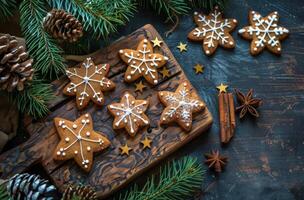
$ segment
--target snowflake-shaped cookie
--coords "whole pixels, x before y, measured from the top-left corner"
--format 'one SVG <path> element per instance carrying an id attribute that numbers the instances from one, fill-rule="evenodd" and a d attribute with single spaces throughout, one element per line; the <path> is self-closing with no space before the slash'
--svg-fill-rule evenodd
<path id="1" fill-rule="evenodd" d="M 168 57 L 161 55 L 162 54 L 153 53 L 153 47 L 151 43 L 146 39 L 143 39 L 139 44 L 136 50 L 128 49 L 124 49 L 119 51 L 120 56 L 123 61 L 128 64 L 128 67 L 125 73 L 125 81 L 128 82 L 132 82 L 139 78 L 143 76 L 149 83 L 154 85 L 158 83 L 158 74 L 157 69 L 161 67 L 167 63 Z"/>
<path id="2" fill-rule="evenodd" d="M 55 126 L 60 137 L 60 141 L 55 150 L 53 156 L 55 160 L 67 160 L 73 158 L 81 168 L 88 172 L 91 168 L 93 163 L 93 153 L 101 151 L 106 148 L 110 145 L 110 141 L 104 136 L 98 133 L 93 130 L 93 122 L 91 117 L 88 113 L 80 117 L 74 122 L 61 118 L 55 118 L 54 120 Z"/>
<path id="3" fill-rule="evenodd" d="M 149 120 L 147 116 L 146 116 L 144 112 L 145 112 L 148 106 L 148 101 L 144 100 L 137 100 L 128 92 L 126 92 L 122 97 L 120 103 L 114 103 L 110 105 L 108 105 L 108 109 L 110 112 L 115 118 L 113 122 L 113 127 L 114 129 L 118 129 L 125 128 L 127 132 L 128 132 L 130 136 L 135 136 L 139 128 L 145 126 L 149 124 Z"/>
<path id="4" fill-rule="evenodd" d="M 267 17 L 262 17 L 258 12 L 254 11 L 249 11 L 249 20 L 250 26 L 245 27 L 239 30 L 239 34 L 243 36 L 245 39 L 252 40 L 251 44 L 250 53 L 253 55 L 257 55 L 266 47 L 273 53 L 277 54 L 281 54 L 281 45 L 280 40 L 284 39 L 288 36 L 289 30 L 283 27 L 278 26 L 279 16 L 277 12 L 273 12 L 266 16 Z"/>
<path id="5" fill-rule="evenodd" d="M 184 82 L 180 84 L 175 92 L 164 91 L 160 91 L 158 94 L 160 100 L 166 107 L 161 115 L 160 122 L 162 124 L 167 124 L 173 122 L 177 122 L 185 131 L 190 131 L 192 127 L 192 114 L 199 112 L 205 109 L 205 104 L 196 93 L 188 82 Z"/>
<path id="6" fill-rule="evenodd" d="M 91 100 L 98 105 L 104 105 L 104 99 L 102 92 L 111 90 L 115 88 L 115 84 L 110 80 L 106 78 L 110 65 L 106 64 L 95 65 L 91 58 L 87 58 L 81 65 L 80 68 L 76 67 L 77 68 L 69 68 L 66 72 L 67 76 L 71 81 L 64 89 L 64 94 L 71 96 L 76 96 L 76 104 L 79 109 L 83 109 L 89 102 Z"/>
<path id="7" fill-rule="evenodd" d="M 223 19 L 222 14 L 216 6 L 215 9 L 208 15 L 203 15 L 196 12 L 194 14 L 194 20 L 198 27 L 193 30 L 188 34 L 188 38 L 193 41 L 203 41 L 203 46 L 204 52 L 208 55 L 212 55 L 215 51 L 218 46 L 219 45 L 226 48 L 234 48 L 235 44 L 234 40 L 230 34 L 231 31 L 236 27 L 237 23 L 237 19 Z"/>

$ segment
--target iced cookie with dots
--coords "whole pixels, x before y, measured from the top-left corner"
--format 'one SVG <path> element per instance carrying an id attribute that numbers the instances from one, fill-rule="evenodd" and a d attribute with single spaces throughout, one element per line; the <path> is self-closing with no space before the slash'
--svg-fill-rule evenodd
<path id="1" fill-rule="evenodd" d="M 161 115 L 160 124 L 168 124 L 174 122 L 178 123 L 185 131 L 190 131 L 192 127 L 192 114 L 202 111 L 206 108 L 204 103 L 193 89 L 189 83 L 186 81 L 179 85 L 175 92 L 164 91 L 160 91 L 158 94 L 160 101 L 166 106 Z"/>
<path id="2" fill-rule="evenodd" d="M 271 52 L 280 56 L 282 49 L 280 41 L 286 38 L 289 34 L 289 30 L 285 28 L 278 25 L 279 17 L 278 12 L 273 12 L 266 16 L 267 17 L 262 17 L 258 12 L 254 11 L 249 11 L 249 21 L 250 25 L 243 28 L 238 31 L 238 32 L 244 39 L 251 40 L 250 52 L 252 55 L 256 55 L 260 53 L 265 47 Z"/>
<path id="3" fill-rule="evenodd" d="M 76 96 L 76 104 L 78 109 L 82 109 L 86 107 L 91 100 L 96 104 L 100 106 L 104 104 L 104 99 L 103 92 L 112 90 L 115 88 L 115 84 L 110 80 L 106 77 L 108 73 L 110 68 L 109 64 L 103 64 L 95 65 L 91 58 L 87 58 L 81 65 L 80 67 L 70 68 L 66 69 L 66 74 L 70 80 L 70 83 L 64 88 L 63 93 L 69 96 Z"/>
<path id="4" fill-rule="evenodd" d="M 235 42 L 233 38 L 230 34 L 235 28 L 237 24 L 237 19 L 224 19 L 222 16 L 222 12 L 216 7 L 209 15 L 204 15 L 197 12 L 194 13 L 194 21 L 198 27 L 197 27 L 188 34 L 188 39 L 192 41 L 203 42 L 203 49 L 206 55 L 212 55 L 219 45 L 225 48 L 235 48 Z"/>
<path id="5" fill-rule="evenodd" d="M 125 128 L 125 129 L 131 137 L 135 136 L 140 127 L 143 127 L 149 125 L 149 120 L 147 116 L 145 115 L 145 111 L 147 110 L 149 103 L 147 100 L 136 100 L 134 96 L 132 96 L 129 92 L 125 92 L 122 97 L 120 102 L 119 103 L 115 103 L 108 105 L 108 109 L 110 113 L 114 116 L 113 127 L 113 129 L 120 129 Z"/>
<path id="6" fill-rule="evenodd" d="M 125 76 L 125 81 L 128 82 L 132 82 L 136 80 L 141 77 L 144 77 L 150 84 L 155 85 L 158 83 L 158 73 L 157 69 L 163 66 L 167 63 L 168 59 L 169 58 L 165 56 L 157 53 L 153 53 L 153 47 L 151 43 L 151 42 L 146 39 L 143 39 L 138 45 L 136 50 L 130 49 L 123 49 L 119 51 L 119 54 L 121 58 L 124 62 L 128 64 L 127 71 L 126 69 Z"/>
<path id="7" fill-rule="evenodd" d="M 93 162 L 93 153 L 102 151 L 110 145 L 110 141 L 101 133 L 95 132 L 93 129 L 93 122 L 91 117 L 88 113 L 80 117 L 74 122 L 61 118 L 55 118 L 54 121 L 57 132 L 60 138 L 60 141 L 56 148 L 54 152 L 53 158 L 56 160 L 67 160 L 73 158 L 76 162 L 84 171 L 89 172 L 91 169 Z"/>

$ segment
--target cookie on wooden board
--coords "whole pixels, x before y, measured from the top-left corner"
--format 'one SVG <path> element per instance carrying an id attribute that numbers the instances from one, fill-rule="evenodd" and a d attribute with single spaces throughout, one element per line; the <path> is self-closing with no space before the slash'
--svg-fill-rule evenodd
<path id="1" fill-rule="evenodd" d="M 250 25 L 243 28 L 237 32 L 244 38 L 251 41 L 250 52 L 252 55 L 256 55 L 260 53 L 265 47 L 271 52 L 280 56 L 282 49 L 280 41 L 286 38 L 289 34 L 289 30 L 285 28 L 278 25 L 279 17 L 278 12 L 273 12 L 263 18 L 258 12 L 254 11 L 249 11 L 249 21 Z"/>
<path id="2" fill-rule="evenodd" d="M 60 141 L 56 148 L 54 152 L 53 158 L 56 160 L 66 160 L 74 158 L 76 162 L 84 171 L 88 172 L 91 170 L 93 162 L 93 152 L 99 152 L 106 148 L 110 145 L 110 141 L 104 135 L 93 130 L 93 122 L 91 116 L 88 114 L 86 114 L 81 116 L 74 122 L 61 118 L 55 117 L 54 121 L 57 132 L 60 137 Z"/>
<path id="3" fill-rule="evenodd" d="M 139 128 L 145 126 L 149 125 L 149 120 L 147 116 L 145 115 L 145 111 L 147 110 L 149 103 L 147 100 L 136 100 L 134 96 L 132 96 L 129 92 L 125 92 L 121 99 L 122 100 L 118 103 L 113 103 L 109 105 L 108 104 L 108 109 L 111 114 L 115 117 L 113 123 L 113 129 L 119 129 L 124 128 L 128 132 L 130 136 L 135 136 Z"/>
<path id="4" fill-rule="evenodd" d="M 215 9 L 208 15 L 201 14 L 197 12 L 194 13 L 194 21 L 198 27 L 197 27 L 188 34 L 188 39 L 199 42 L 203 42 L 203 49 L 206 55 L 212 55 L 219 45 L 225 48 L 235 48 L 235 42 L 233 38 L 230 34 L 235 28 L 237 24 L 237 19 L 224 19 L 222 16 L 222 12 L 216 6 Z"/>
<path id="5" fill-rule="evenodd" d="M 150 84 L 155 85 L 158 83 L 158 73 L 157 69 L 161 67 L 167 63 L 168 57 L 165 56 L 158 53 L 153 53 L 153 47 L 151 43 L 147 39 L 143 39 L 139 44 L 136 50 L 130 49 L 122 49 L 118 52 L 121 58 L 124 62 L 128 64 L 127 71 L 126 69 L 125 76 L 125 81 L 128 82 L 132 82 L 136 80 L 141 77 L 144 77 Z"/>
<path id="6" fill-rule="evenodd" d="M 166 106 L 161 115 L 160 124 L 168 124 L 174 122 L 178 123 L 185 131 L 190 131 L 192 127 L 192 114 L 197 113 L 205 109 L 205 104 L 193 89 L 190 84 L 186 81 L 185 81 L 179 85 L 175 92 L 163 91 L 158 92 L 158 96 L 161 102 Z"/>
<path id="7" fill-rule="evenodd" d="M 69 96 L 76 96 L 76 104 L 78 109 L 82 109 L 86 107 L 91 100 L 96 104 L 100 106 L 104 104 L 104 99 L 103 92 L 111 90 L 115 88 L 115 84 L 110 80 L 106 77 L 108 73 L 110 68 L 109 64 L 103 64 L 95 65 L 91 58 L 87 58 L 81 65 L 80 67 L 70 68 L 66 70 L 66 74 L 70 80 L 70 83 L 64 88 L 63 93 Z"/>

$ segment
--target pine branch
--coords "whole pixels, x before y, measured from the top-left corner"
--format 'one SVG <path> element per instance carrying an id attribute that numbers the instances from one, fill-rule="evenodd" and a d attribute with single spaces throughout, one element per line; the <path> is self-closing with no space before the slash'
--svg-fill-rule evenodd
<path id="1" fill-rule="evenodd" d="M 1 185 L 0 186 L 0 200 L 9 200 L 9 195 L 5 186 L 5 184 Z"/>
<path id="2" fill-rule="evenodd" d="M 190 6 L 194 8 L 198 8 L 199 9 L 204 8 L 210 10 L 212 10 L 216 5 L 220 7 L 220 9 L 222 9 L 223 10 L 227 1 L 228 0 L 187 0 L 189 5 Z"/>
<path id="3" fill-rule="evenodd" d="M 56 41 L 49 36 L 44 30 L 42 25 L 43 19 L 47 13 L 45 9 L 46 7 L 44 0 L 25 0 L 21 3 L 19 9 L 21 14 L 20 19 L 20 23 L 23 33 L 25 37 L 27 48 L 31 56 L 34 60 L 34 67 L 36 71 L 40 73 L 44 76 L 48 76 L 51 78 L 55 76 L 57 77 L 64 72 L 65 68 L 64 60 L 62 56 L 61 57 L 62 51 L 56 44 Z"/>
<path id="4" fill-rule="evenodd" d="M 12 16 L 13 12 L 16 8 L 17 7 L 16 5 L 16 1 L 14 0 L 0 0 L 0 20 L 5 20 L 9 17 Z"/>
<path id="5" fill-rule="evenodd" d="M 101 37 L 107 38 L 110 33 L 116 32 L 117 26 L 124 25 L 129 19 L 133 14 L 135 10 L 134 4 L 129 0 L 110 0 L 112 1 L 104 0 L 93 0 L 88 3 L 84 0 L 72 0 L 68 1 L 64 0 L 49 0 L 49 4 L 53 7 L 59 9 L 63 9 L 72 14 L 81 21 L 84 27 L 84 30 L 93 32 L 94 37 Z"/>
<path id="6" fill-rule="evenodd" d="M 124 195 L 119 197 L 120 200 L 171 200 L 173 199 L 178 200 L 182 200 L 193 195 L 193 192 L 200 188 L 202 183 L 203 179 L 204 172 L 202 166 L 198 163 L 196 158 L 190 157 L 186 157 L 181 160 L 177 161 L 173 161 L 172 163 L 167 165 L 161 170 L 158 184 L 153 177 L 149 179 L 141 191 L 140 191 L 136 185 Z"/>
<path id="7" fill-rule="evenodd" d="M 35 118 L 40 118 L 47 114 L 49 111 L 47 107 L 47 105 L 48 101 L 54 98 L 53 93 L 51 89 L 51 85 L 39 80 L 33 80 L 30 85 L 27 86 L 24 90 L 20 92 L 16 91 L 14 92 L 10 95 L 10 99 L 17 105 L 19 111 L 25 113 L 29 114 Z"/>

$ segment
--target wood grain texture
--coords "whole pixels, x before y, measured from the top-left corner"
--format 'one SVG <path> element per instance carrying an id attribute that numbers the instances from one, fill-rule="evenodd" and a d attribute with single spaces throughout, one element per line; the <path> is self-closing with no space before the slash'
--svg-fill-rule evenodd
<path id="1" fill-rule="evenodd" d="M 161 160 L 209 128 L 212 123 L 212 117 L 208 109 L 194 116 L 193 121 L 193 126 L 191 132 L 185 133 L 181 128 L 176 125 L 168 126 L 160 126 L 159 121 L 163 106 L 158 99 L 157 92 L 163 90 L 174 91 L 180 83 L 187 79 L 181 68 L 171 53 L 166 44 L 162 44 L 162 48 L 155 48 L 155 52 L 159 52 L 170 58 L 166 66 L 170 71 L 170 77 L 163 79 L 162 77 L 156 86 L 149 85 L 145 82 L 148 87 L 143 93 L 134 92 L 134 84 L 126 84 L 124 81 L 124 72 L 126 68 L 126 64 L 122 62 L 118 56 L 119 49 L 126 48 L 136 48 L 138 42 L 144 38 L 153 39 L 157 37 L 162 40 L 160 36 L 151 25 L 147 25 L 128 36 L 120 39 L 108 47 L 97 52 L 93 57 L 94 63 L 109 63 L 111 66 L 109 77 L 112 81 L 116 83 L 116 89 L 111 92 L 105 92 L 105 106 L 98 107 L 91 104 L 84 110 L 78 111 L 75 105 L 75 98 L 62 95 L 61 91 L 68 82 L 65 77 L 53 83 L 55 92 L 57 96 L 50 104 L 51 113 L 47 118 L 40 122 L 27 123 L 27 129 L 31 136 L 27 142 L 1 155 L 0 160 L 0 168 L 3 172 L 3 177 L 7 177 L 15 173 L 23 171 L 35 163 L 40 162 L 59 189 L 63 189 L 63 185 L 70 183 L 79 183 L 88 184 L 94 187 L 97 191 L 98 196 L 102 198 L 106 197 L 129 182 L 137 176 L 156 164 Z M 85 173 L 73 160 L 65 161 L 54 161 L 51 156 L 59 140 L 53 124 L 53 117 L 59 117 L 74 120 L 84 113 L 91 113 L 94 123 L 94 130 L 103 132 L 110 140 L 112 144 L 108 149 L 99 154 L 95 154 L 93 166 L 91 172 Z M 114 131 L 112 128 L 113 117 L 107 112 L 106 106 L 112 102 L 118 102 L 125 91 L 130 91 L 137 99 L 147 99 L 151 102 L 146 113 L 151 122 L 149 127 L 142 128 L 133 139 L 124 130 Z M 152 148 L 143 150 L 140 141 L 146 136 L 152 139 Z M 126 144 L 133 149 L 128 156 L 120 154 L 119 146 Z"/>

